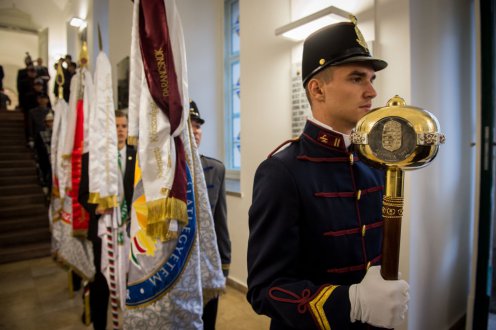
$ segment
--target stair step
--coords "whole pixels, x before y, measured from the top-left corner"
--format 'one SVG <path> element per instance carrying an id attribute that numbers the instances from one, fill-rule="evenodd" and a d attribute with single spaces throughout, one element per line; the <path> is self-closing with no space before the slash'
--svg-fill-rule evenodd
<path id="1" fill-rule="evenodd" d="M 27 184 L 5 185 L 0 185 L 0 196 L 17 196 L 21 198 L 25 198 L 22 196 L 28 195 L 39 194 L 43 194 L 43 192 L 42 188 L 39 184 L 35 183 L 31 183 L 33 184 Z"/>
<path id="2" fill-rule="evenodd" d="M 26 139 L 22 139 L 24 140 L 8 141 L 8 145 L 6 141 L 2 141 L 4 145 L 0 146 L 0 152 L 5 152 L 12 149 L 13 148 L 20 150 L 21 148 L 29 150 L 32 152 L 34 152 L 32 150 L 28 148 L 27 141 Z"/>
<path id="3" fill-rule="evenodd" d="M 35 228 L 23 230 L 15 231 L 4 232 L 0 233 L 0 250 L 4 248 L 13 246 L 36 242 L 50 242 L 51 234 L 47 225 L 45 228 Z"/>
<path id="4" fill-rule="evenodd" d="M 22 112 L 18 111 L 19 112 L 14 111 L 11 111 L 7 112 L 0 112 L 0 119 L 2 122 L 9 121 L 13 121 L 24 120 L 24 115 Z"/>
<path id="5" fill-rule="evenodd" d="M 20 129 L 24 130 L 24 119 L 20 119 L 22 120 L 9 120 L 0 122 L 0 128 L 10 128 L 12 127 L 17 128 L 22 128 Z M 1 118 L 0 120 L 2 120 Z"/>
<path id="6" fill-rule="evenodd" d="M 30 260 L 30 259 L 46 257 L 51 255 L 51 245 L 50 241 L 46 242 L 39 242 L 27 244 L 0 249 L 0 264 L 2 264 L 25 260 Z"/>
<path id="7" fill-rule="evenodd" d="M 49 228 L 49 223 L 48 212 L 47 210 L 46 214 L 40 215 L 35 215 L 22 217 L 18 217 L 7 219 L 0 219 L 0 232 L 3 233 L 13 232 L 22 230 L 26 230 L 38 228 Z"/>
<path id="8" fill-rule="evenodd" d="M 20 204 L 22 205 L 26 203 L 31 204 L 35 204 L 39 203 L 42 204 L 45 202 L 45 197 L 43 193 L 34 194 L 30 193 L 32 194 L 25 194 L 21 197 L 17 196 L 0 196 L 0 208 L 12 205 Z"/>
<path id="9" fill-rule="evenodd" d="M 3 153 L 0 152 L 0 161 L 13 160 L 32 160 L 33 158 L 33 153 L 31 152 L 29 152 L 25 151 L 27 152 L 8 153 L 7 152 Z"/>
<path id="10" fill-rule="evenodd" d="M 3 132 L 0 134 L 0 138 L 2 141 L 9 140 L 25 140 L 25 136 L 24 132 L 21 132 L 14 131 L 10 132 Z M 0 129 L 1 131 L 1 127 Z"/>
<path id="11" fill-rule="evenodd" d="M 11 145 L 1 144 L 0 147 L 0 154 L 7 153 L 25 153 L 27 152 L 32 154 L 33 153 L 32 149 L 27 148 L 27 147 L 25 144 L 21 146 L 19 145 Z"/>
<path id="12" fill-rule="evenodd" d="M 9 186 L 19 184 L 19 185 L 30 184 L 39 184 L 39 180 L 37 175 L 26 175 L 22 176 L 14 176 L 0 177 L 0 187 L 5 186 Z"/>
<path id="13" fill-rule="evenodd" d="M 0 207 L 0 221 L 3 219 L 8 219 L 18 217 L 30 216 L 47 214 L 48 210 L 47 206 L 43 203 L 33 203 L 29 204 L 27 203 L 23 203 L 20 205 L 15 205 Z"/>
<path id="14" fill-rule="evenodd" d="M 20 144 L 24 144 L 26 143 L 26 139 L 24 135 L 19 136 L 9 135 L 5 135 L 7 136 L 2 136 L 2 142 L 6 144 L 13 144 L 15 145 Z"/>
<path id="15" fill-rule="evenodd" d="M 17 135 L 24 136 L 25 132 L 24 127 L 23 125 L 19 125 L 15 124 L 16 125 L 11 125 L 7 126 L 3 125 L 0 125 L 0 136 L 13 135 Z"/>
<path id="16" fill-rule="evenodd" d="M 0 177 L 13 176 L 30 176 L 35 175 L 37 174 L 35 165 L 31 167 L 25 168 L 0 168 Z"/>
<path id="17" fill-rule="evenodd" d="M 35 168 L 36 164 L 34 160 L 32 159 L 18 159 L 16 160 L 0 160 L 0 168 L 6 169 L 27 168 Z"/>

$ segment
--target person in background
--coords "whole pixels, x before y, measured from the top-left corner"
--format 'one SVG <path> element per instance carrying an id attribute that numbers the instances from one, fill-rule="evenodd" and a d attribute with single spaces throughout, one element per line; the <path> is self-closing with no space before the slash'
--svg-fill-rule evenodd
<path id="1" fill-rule="evenodd" d="M 25 68 L 19 69 L 18 71 L 16 83 L 19 100 L 19 104 L 22 109 L 28 111 L 23 104 L 25 94 L 31 90 L 33 83 L 33 81 L 36 77 L 36 71 L 33 64 L 31 57 L 27 51 L 26 56 L 24 60 Z"/>
<path id="2" fill-rule="evenodd" d="M 40 93 L 37 97 L 38 106 L 29 110 L 28 133 L 28 147 L 34 148 L 34 152 L 39 172 L 39 178 L 40 184 L 43 188 L 44 193 L 48 193 L 50 182 L 46 179 L 50 177 L 48 164 L 50 160 L 45 158 L 45 150 L 41 136 L 41 132 L 46 130 L 46 125 L 45 118 L 51 110 L 48 105 L 49 101 L 48 95 L 44 93 Z"/>
<path id="3" fill-rule="evenodd" d="M 259 166 L 255 174 L 252 204 L 249 211 L 249 225 L 247 298 L 255 311 L 271 317 L 271 329 L 353 329 L 394 328 L 403 322 L 408 308 L 409 286 L 405 280 L 384 280 L 380 273 L 383 234 L 382 203 L 385 172 L 366 165 L 357 157 L 351 146 L 350 135 L 357 123 L 371 108 L 373 99 L 377 95 L 373 85 L 377 72 L 388 66 L 385 61 L 373 58 L 354 20 L 324 27 L 308 37 L 303 43 L 302 77 L 313 118 L 308 119 L 302 134 L 283 150 L 273 152 Z"/>
<path id="4" fill-rule="evenodd" d="M 45 194 L 48 200 L 51 195 L 52 182 L 51 167 L 50 159 L 51 149 L 51 139 L 53 126 L 54 116 L 53 111 L 50 110 L 46 115 L 44 119 L 45 129 L 39 132 L 38 140 L 34 143 L 40 146 L 39 147 L 38 161 L 42 175 L 42 180 L 46 186 L 42 186 Z"/>
<path id="5" fill-rule="evenodd" d="M 43 90 L 48 93 L 48 82 L 50 78 L 49 72 L 47 67 L 43 65 L 43 61 L 41 57 L 37 57 L 35 69 L 37 73 L 37 77 L 39 77 L 43 82 Z"/>
<path id="6" fill-rule="evenodd" d="M 82 170 L 78 200 L 81 205 L 86 209 L 90 216 L 88 232 L 88 240 L 92 241 L 94 257 L 94 263 L 96 271 L 94 281 L 89 283 L 90 295 L 90 312 L 94 330 L 106 330 L 109 298 L 110 294 L 108 284 L 104 275 L 101 271 L 101 261 L 102 241 L 98 234 L 98 222 L 102 214 L 112 212 L 112 209 L 104 210 L 97 210 L 97 204 L 88 203 L 88 199 L 90 195 L 89 188 L 89 174 L 88 170 L 89 160 L 89 153 L 84 153 L 82 157 Z M 120 159 L 120 169 L 123 179 L 124 192 L 128 215 L 130 214 L 134 184 L 134 174 L 136 158 L 136 150 L 132 147 L 126 144 L 128 132 L 128 119 L 126 114 L 122 111 L 117 110 L 115 114 L 118 145 L 118 155 Z"/>
<path id="7" fill-rule="evenodd" d="M 9 106 L 13 103 L 12 102 L 9 96 L 6 94 L 4 89 L 2 88 L 0 88 L 0 111 L 7 111 Z"/>
<path id="8" fill-rule="evenodd" d="M 69 62 L 68 67 L 64 72 L 63 96 L 67 103 L 68 101 L 69 103 L 70 91 L 70 86 L 72 77 L 76 74 L 77 64 L 74 62 Z"/>
<path id="9" fill-rule="evenodd" d="M 227 220 L 227 212 L 225 186 L 225 168 L 222 162 L 213 158 L 200 155 L 202 165 L 205 177 L 209 200 L 212 212 L 217 240 L 217 245 L 221 260 L 224 276 L 228 276 L 231 259 L 231 243 L 229 235 Z M 199 147 L 202 137 L 202 125 L 206 122 L 201 117 L 197 106 L 194 101 L 190 101 L 190 115 L 191 123 L 196 144 Z M 204 306 L 203 314 L 204 330 L 215 329 L 216 318 L 218 307 L 218 297 L 211 300 Z"/>
<path id="10" fill-rule="evenodd" d="M 40 92 L 36 97 L 37 106 L 30 109 L 29 112 L 28 137 L 28 144 L 32 147 L 34 147 L 34 143 L 36 138 L 41 131 L 45 130 L 45 118 L 48 113 L 51 109 L 49 106 L 49 98 L 46 93 Z"/>

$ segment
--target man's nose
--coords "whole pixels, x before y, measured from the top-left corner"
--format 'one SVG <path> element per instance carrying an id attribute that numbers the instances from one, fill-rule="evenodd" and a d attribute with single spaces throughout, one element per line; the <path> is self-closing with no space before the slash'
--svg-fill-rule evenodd
<path id="1" fill-rule="evenodd" d="M 372 99 L 376 97 L 377 95 L 377 93 L 372 83 L 370 82 L 367 87 L 364 94 L 366 98 Z"/>

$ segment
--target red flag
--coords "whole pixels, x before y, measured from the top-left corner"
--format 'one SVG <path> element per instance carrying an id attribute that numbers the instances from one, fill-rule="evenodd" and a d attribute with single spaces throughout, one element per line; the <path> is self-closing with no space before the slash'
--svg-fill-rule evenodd
<path id="1" fill-rule="evenodd" d="M 70 191 L 70 195 L 72 200 L 72 214 L 73 236 L 84 236 L 85 238 L 88 229 L 89 215 L 82 206 L 78 203 L 78 197 L 81 173 L 83 144 L 84 142 L 84 119 L 83 100 L 77 100 L 76 113 L 76 122 L 73 151 L 71 156 L 72 174 L 72 187 Z"/>

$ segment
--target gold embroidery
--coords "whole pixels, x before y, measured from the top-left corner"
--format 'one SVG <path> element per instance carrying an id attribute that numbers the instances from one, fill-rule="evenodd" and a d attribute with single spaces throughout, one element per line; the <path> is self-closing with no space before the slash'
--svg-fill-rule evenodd
<path id="1" fill-rule="evenodd" d="M 323 134 L 325 135 L 321 135 L 319 138 L 320 141 L 325 144 L 329 144 L 327 143 L 329 142 L 328 139 L 327 135 Z"/>
<path id="2" fill-rule="evenodd" d="M 158 112 L 159 112 L 158 108 L 154 102 L 151 102 L 151 109 L 150 116 L 151 114 L 150 123 L 150 142 L 158 142 Z"/>
<path id="3" fill-rule="evenodd" d="M 368 53 L 369 51 L 368 46 L 362 34 L 357 25 L 357 19 L 355 16 L 351 15 L 350 14 L 350 18 L 351 22 L 355 25 L 355 32 L 357 36 L 356 42 L 357 41 Z"/>
<path id="4" fill-rule="evenodd" d="M 324 305 L 332 293 L 338 286 L 330 285 L 321 290 L 321 292 L 313 299 L 309 303 L 309 307 L 317 322 L 320 329 L 327 330 L 331 330 L 330 324 L 325 314 Z"/>
<path id="5" fill-rule="evenodd" d="M 160 148 L 157 147 L 153 150 L 155 158 L 157 167 L 157 176 L 158 178 L 162 178 L 164 173 L 163 168 L 164 166 L 163 161 L 161 156 L 161 152 Z"/>
<path id="6" fill-rule="evenodd" d="M 162 96 L 167 97 L 169 96 L 169 82 L 164 51 L 161 48 L 157 50 L 154 50 L 155 60 L 156 58 L 157 70 L 158 71 L 160 78 L 160 84 L 162 91 Z"/>

